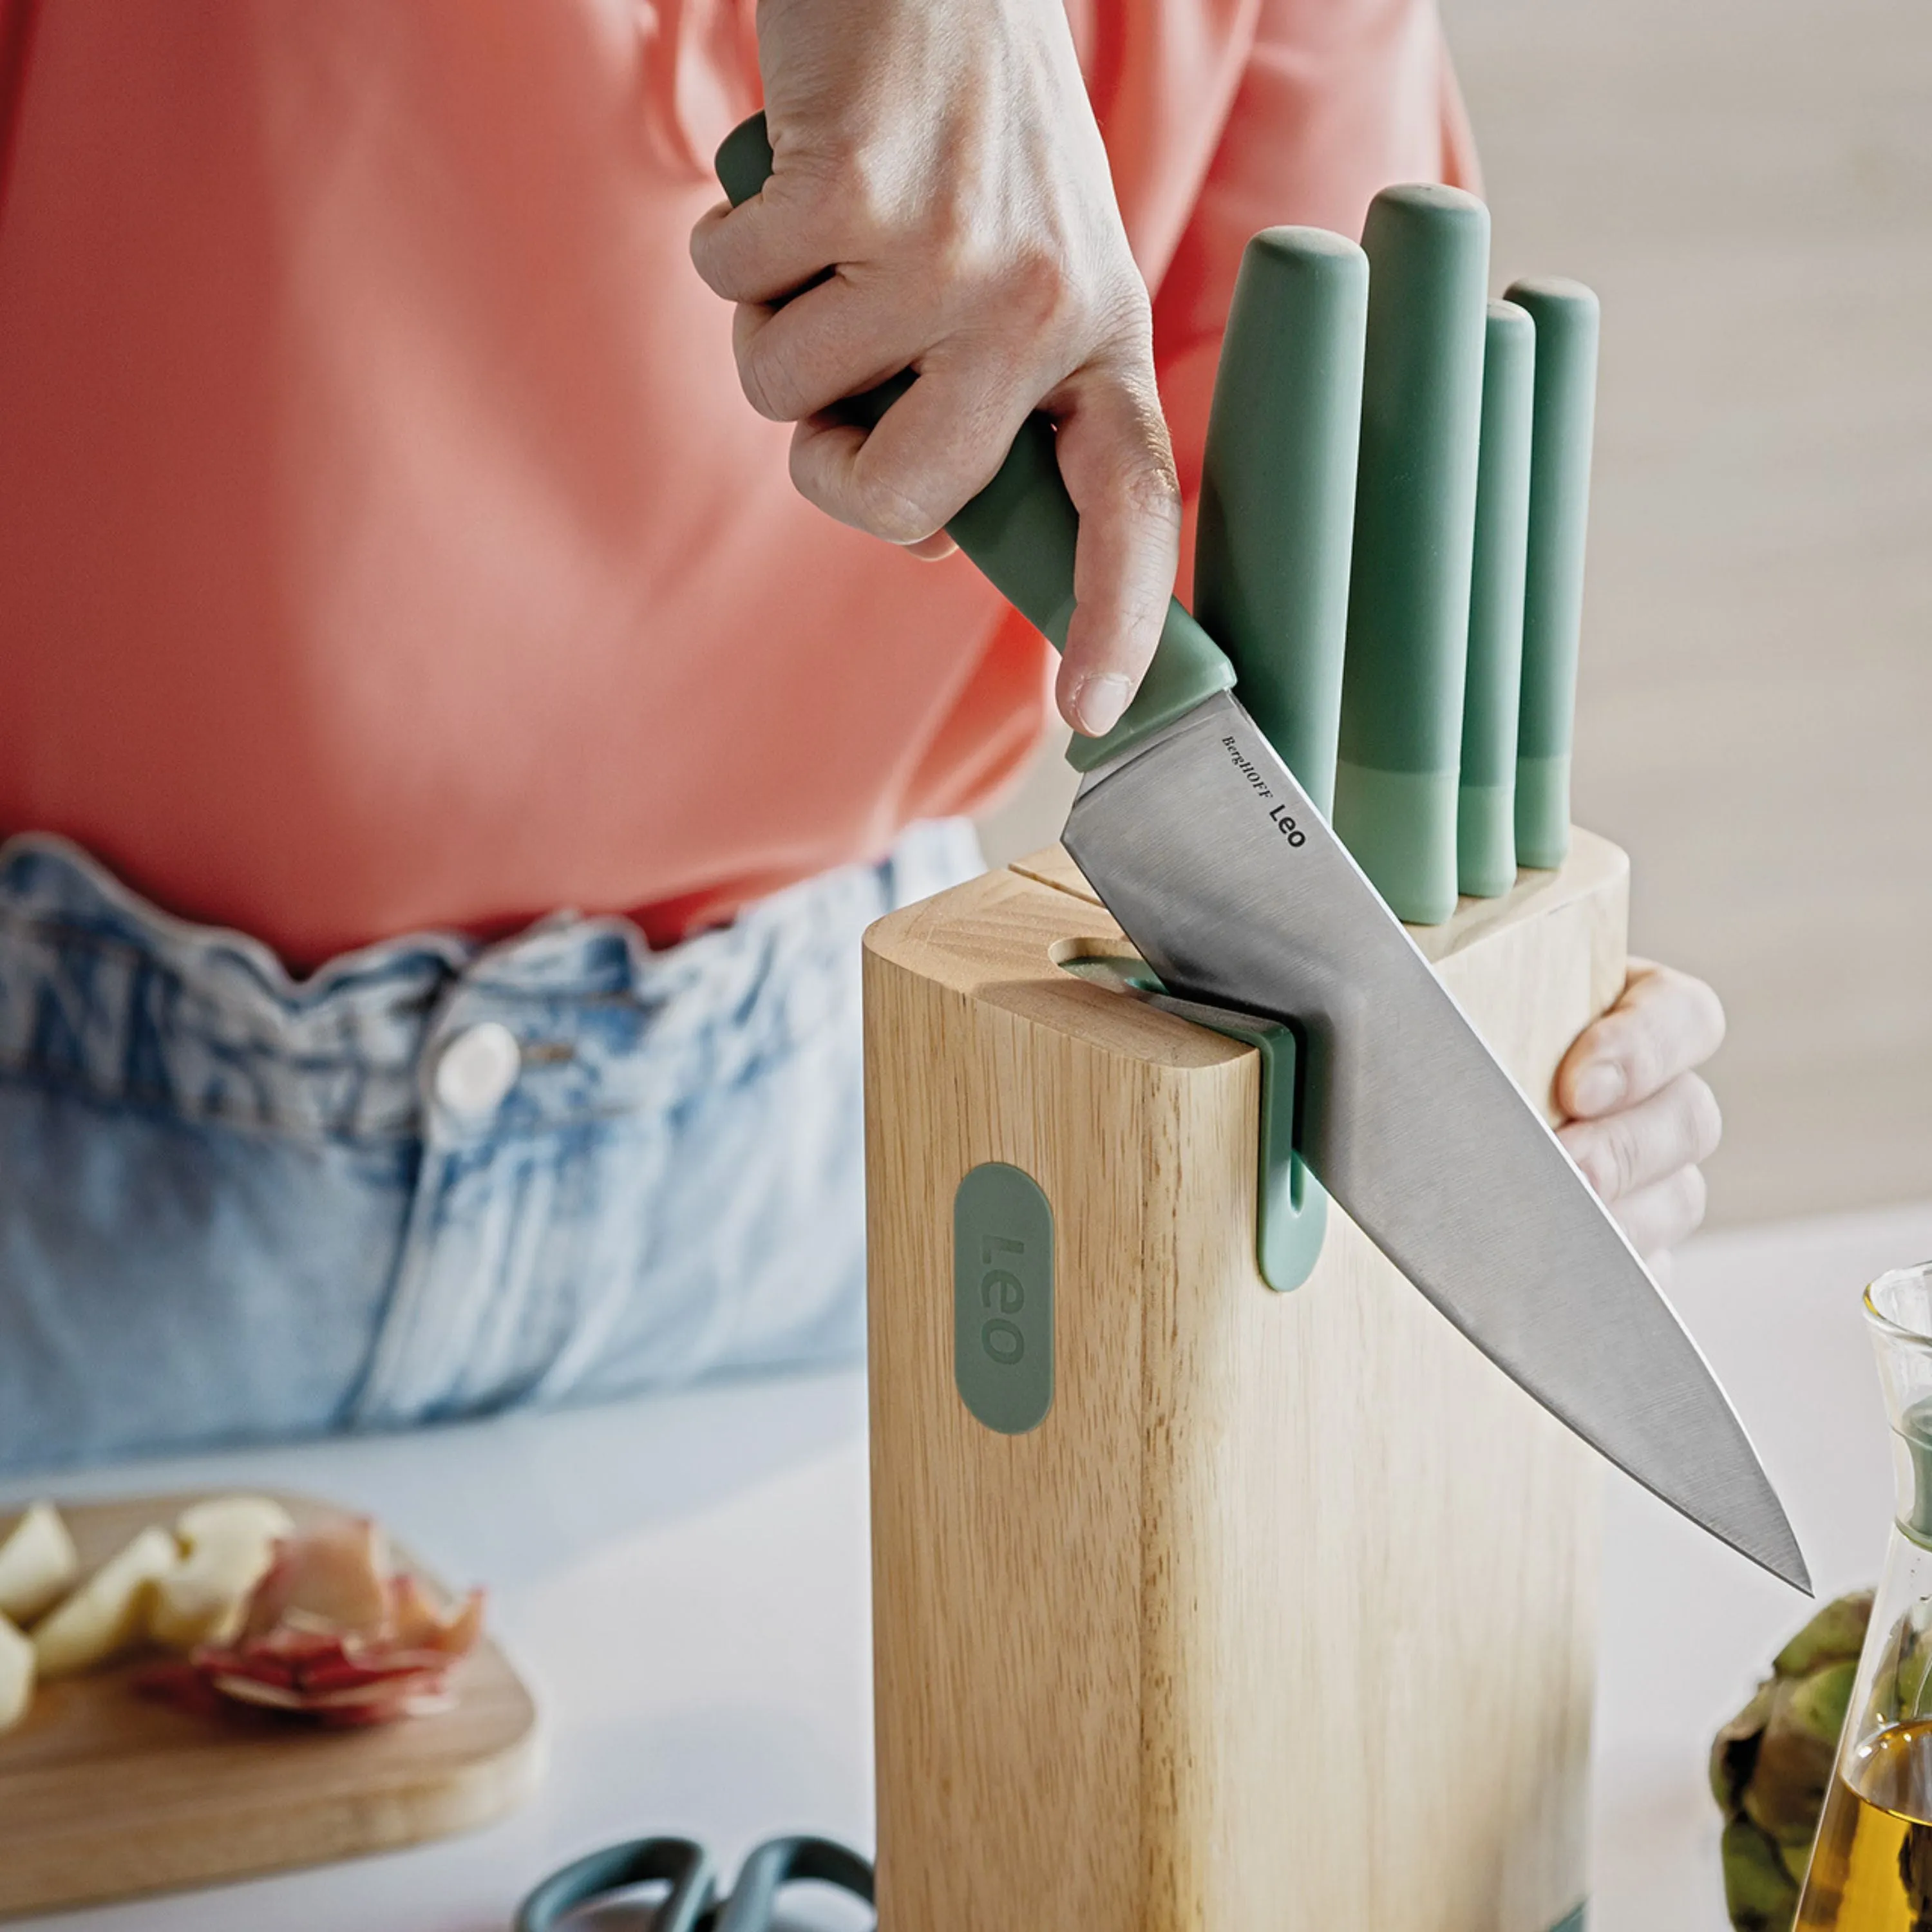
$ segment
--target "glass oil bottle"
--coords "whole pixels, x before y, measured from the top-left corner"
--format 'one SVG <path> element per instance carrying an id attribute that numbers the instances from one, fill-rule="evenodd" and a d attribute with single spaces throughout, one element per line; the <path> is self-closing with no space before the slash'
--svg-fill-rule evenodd
<path id="1" fill-rule="evenodd" d="M 1796 1924 L 1802 1932 L 1932 1932 L 1932 1263 L 1884 1275 L 1866 1292 L 1865 1305 L 1894 1440 L 1897 1499 L 1894 1527 Z"/>

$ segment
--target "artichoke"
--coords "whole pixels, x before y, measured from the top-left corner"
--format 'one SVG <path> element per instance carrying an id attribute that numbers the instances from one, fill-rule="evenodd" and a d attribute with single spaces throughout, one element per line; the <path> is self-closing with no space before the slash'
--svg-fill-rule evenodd
<path id="1" fill-rule="evenodd" d="M 1772 1672 L 1744 1708 L 1720 1730 L 1712 1746 L 1709 1768 L 1712 1791 L 1725 1819 L 1722 1853 L 1728 1910 L 1736 1932 L 1790 1932 L 1829 1782 L 1874 1603 L 1868 1590 L 1840 1598 L 1820 1611 L 1776 1656 Z"/>

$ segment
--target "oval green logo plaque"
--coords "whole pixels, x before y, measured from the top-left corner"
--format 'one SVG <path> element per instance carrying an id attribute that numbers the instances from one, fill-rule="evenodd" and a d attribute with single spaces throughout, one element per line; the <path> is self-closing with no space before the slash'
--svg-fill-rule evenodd
<path id="1" fill-rule="evenodd" d="M 1024 1170 L 1003 1162 L 976 1166 L 962 1178 L 956 1194 L 954 1222 L 955 1372 L 958 1390 L 968 1409 L 987 1428 L 1012 1436 L 1036 1428 L 1048 1413 L 1054 1396 L 1053 1230 L 1052 1209 L 1042 1190 Z"/>

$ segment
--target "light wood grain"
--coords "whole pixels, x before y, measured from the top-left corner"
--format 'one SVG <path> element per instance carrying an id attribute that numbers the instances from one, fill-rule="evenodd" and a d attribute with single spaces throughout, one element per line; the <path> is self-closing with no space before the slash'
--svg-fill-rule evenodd
<path id="1" fill-rule="evenodd" d="M 1595 1461 L 1450 1328 L 1339 1214 L 1311 1282 L 1285 1298 L 1262 1285 L 1252 1264 L 1258 1077 L 1253 1053 L 1059 970 L 1066 957 L 1128 949 L 1063 854 L 1046 854 L 889 917 L 868 935 L 866 963 L 874 1594 L 882 1923 L 896 1932 L 1010 1932 L 1024 1925 L 1128 1932 L 1546 1932 L 1582 1897 L 1595 1538 Z M 1616 848 L 1580 834 L 1570 863 L 1425 937 L 1444 980 L 1528 1092 L 1544 1096 L 1563 1046 L 1621 985 L 1628 874 Z M 951 1209 L 959 1178 L 988 1160 L 1022 1166 L 1046 1192 L 1056 1216 L 1056 1402 L 1040 1429 L 1008 1438 L 973 1420 L 952 1380 Z"/>
<path id="2" fill-rule="evenodd" d="M 0 1913 L 21 1913 L 227 1879 L 398 1846 L 478 1826 L 502 1814 L 527 1793 L 538 1770 L 535 1709 L 527 1691 L 494 1645 L 486 1640 L 457 1669 L 458 1704 L 449 1712 L 365 1730 L 326 1732 L 242 1718 L 219 1723 L 142 1696 L 129 1684 L 135 1663 L 42 1686 L 22 1726 L 0 1738 Z M 62 1508 L 86 1564 L 98 1564 L 148 1522 L 170 1523 L 194 1496 L 172 1496 Z M 300 1523 L 325 1508 L 309 1498 L 282 1497 Z"/>

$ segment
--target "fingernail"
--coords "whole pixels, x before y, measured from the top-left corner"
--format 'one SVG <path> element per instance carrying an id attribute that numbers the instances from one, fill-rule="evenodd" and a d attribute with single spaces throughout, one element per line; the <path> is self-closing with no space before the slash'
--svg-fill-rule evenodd
<path id="1" fill-rule="evenodd" d="M 1575 1086 L 1575 1101 L 1580 1112 L 1586 1115 L 1597 1115 L 1615 1106 L 1624 1096 L 1627 1084 L 1623 1069 L 1613 1062 L 1599 1061 L 1589 1064 L 1580 1076 Z"/>
<path id="2" fill-rule="evenodd" d="M 1112 729 L 1118 722 L 1128 704 L 1131 689 L 1127 680 L 1118 674 L 1096 674 L 1084 677 L 1076 685 L 1072 698 L 1078 728 L 1088 736 L 1099 736 Z"/>

